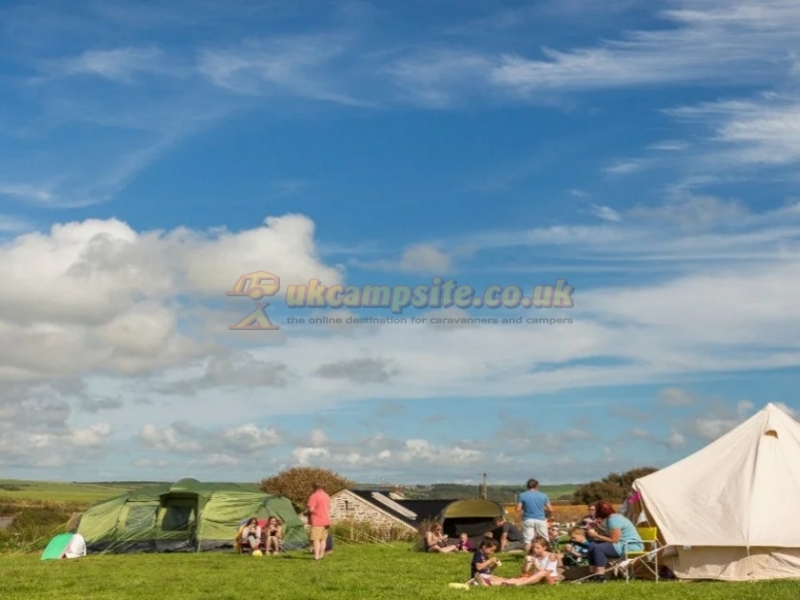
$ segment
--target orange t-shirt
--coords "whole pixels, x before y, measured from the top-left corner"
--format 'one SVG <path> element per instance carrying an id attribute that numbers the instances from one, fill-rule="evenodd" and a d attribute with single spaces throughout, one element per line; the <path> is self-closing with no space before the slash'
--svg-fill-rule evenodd
<path id="1" fill-rule="evenodd" d="M 330 516 L 330 498 L 326 492 L 320 489 L 316 491 L 310 496 L 308 501 L 309 513 L 309 525 L 319 527 L 326 527 L 331 525 Z"/>

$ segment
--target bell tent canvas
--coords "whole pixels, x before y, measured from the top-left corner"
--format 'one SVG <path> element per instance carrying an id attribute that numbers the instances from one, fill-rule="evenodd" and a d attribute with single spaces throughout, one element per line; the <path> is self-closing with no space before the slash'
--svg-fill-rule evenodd
<path id="1" fill-rule="evenodd" d="M 681 579 L 737 581 L 800 578 L 800 521 L 797 517 L 797 507 L 800 502 L 800 424 L 773 403 L 701 450 L 668 467 L 636 480 L 633 486 L 640 496 L 640 508 L 651 525 L 657 526 L 662 543 L 668 546 L 663 561 Z"/>
<path id="2" fill-rule="evenodd" d="M 264 519 L 275 516 L 284 523 L 284 549 L 303 549 L 307 544 L 304 526 L 289 500 L 285 497 L 248 490 L 234 484 L 210 484 L 187 478 L 175 483 L 144 487 L 93 505 L 82 515 L 77 531 L 85 537 L 89 553 L 100 552 L 128 553 L 133 552 L 191 552 L 233 548 L 240 523 L 251 517 Z"/>

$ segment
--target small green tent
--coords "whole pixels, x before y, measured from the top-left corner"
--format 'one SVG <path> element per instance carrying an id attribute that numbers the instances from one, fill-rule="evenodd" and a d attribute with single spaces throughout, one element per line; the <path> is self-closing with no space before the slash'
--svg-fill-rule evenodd
<path id="1" fill-rule="evenodd" d="M 89 552 L 190 552 L 232 548 L 241 522 L 251 517 L 264 518 L 275 516 L 284 523 L 284 549 L 298 549 L 308 545 L 303 525 L 289 500 L 285 497 L 248 490 L 235 484 L 202 483 L 194 479 L 187 478 L 170 485 L 166 484 L 142 488 L 93 505 L 82 515 L 78 530 L 85 538 Z"/>
<path id="2" fill-rule="evenodd" d="M 79 534 L 71 533 L 61 533 L 52 538 L 42 553 L 41 560 L 56 560 L 64 558 L 78 558 L 86 555 L 86 547 L 85 540 Z"/>

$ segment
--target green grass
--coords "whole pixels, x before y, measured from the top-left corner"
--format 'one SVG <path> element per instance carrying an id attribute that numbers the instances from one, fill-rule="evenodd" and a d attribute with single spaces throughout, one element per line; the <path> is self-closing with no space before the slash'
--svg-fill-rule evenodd
<path id="1" fill-rule="evenodd" d="M 137 486 L 129 484 L 102 484 L 59 482 L 38 482 L 0 479 L 0 503 L 8 501 L 16 503 L 27 502 L 55 502 L 74 505 L 86 505 L 119 495 Z"/>
<path id="2" fill-rule="evenodd" d="M 290 553 L 285 556 L 255 558 L 231 553 L 110 555 L 89 556 L 84 559 L 41 562 L 38 555 L 0 557 L 0 597 L 4 600 L 84 600 L 95 597 L 111 600 L 192 599 L 239 600 L 251 598 L 290 599 L 302 598 L 323 600 L 441 598 L 477 597 L 563 599 L 733 600 L 753 599 L 792 600 L 800 594 L 800 584 L 794 582 L 736 583 L 612 582 L 602 585 L 561 585 L 551 588 L 543 586 L 515 588 L 456 590 L 448 588 L 448 582 L 465 581 L 469 573 L 469 555 L 433 555 L 411 552 L 406 545 L 337 546 L 334 554 L 315 564 L 308 553 Z M 507 557 L 497 574 L 513 576 L 519 572 L 519 557 Z"/>

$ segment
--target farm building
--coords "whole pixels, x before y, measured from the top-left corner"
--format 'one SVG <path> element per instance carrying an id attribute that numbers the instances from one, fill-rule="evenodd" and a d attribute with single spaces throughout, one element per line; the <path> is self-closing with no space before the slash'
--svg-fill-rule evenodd
<path id="1" fill-rule="evenodd" d="M 371 490 L 345 489 L 331 496 L 331 518 L 333 522 L 366 522 L 381 527 L 389 528 L 398 527 L 414 531 L 426 520 L 434 520 L 437 516 L 452 500 L 408 500 L 399 494 L 383 490 Z"/>

